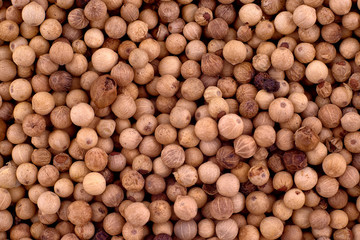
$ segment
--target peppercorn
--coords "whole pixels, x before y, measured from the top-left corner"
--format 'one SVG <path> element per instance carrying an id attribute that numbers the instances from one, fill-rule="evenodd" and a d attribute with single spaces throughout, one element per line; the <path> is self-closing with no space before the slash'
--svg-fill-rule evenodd
<path id="1" fill-rule="evenodd" d="M 275 92 L 279 90 L 280 86 L 279 82 L 273 79 L 266 73 L 257 73 L 259 74 L 255 75 L 254 81 L 254 85 L 260 90 L 261 89 L 263 89 L 270 93 Z"/>
<path id="2" fill-rule="evenodd" d="M 319 142 L 319 136 L 310 128 L 305 126 L 305 127 L 300 128 L 296 131 L 294 136 L 295 142 L 296 147 L 300 149 L 299 150 L 307 152 L 308 151 L 310 151 L 316 148 L 316 147 Z"/>
<path id="3" fill-rule="evenodd" d="M 225 197 L 221 196 L 218 196 L 211 202 L 210 207 L 210 212 L 213 217 L 218 220 L 223 220 L 227 219 L 232 215 L 233 209 L 233 204 L 230 198 Z"/>
<path id="4" fill-rule="evenodd" d="M 306 167 L 307 165 L 307 158 L 303 151 L 296 150 L 290 150 L 292 151 L 288 151 L 283 154 L 283 160 L 285 167 L 289 172 L 293 173 Z"/>

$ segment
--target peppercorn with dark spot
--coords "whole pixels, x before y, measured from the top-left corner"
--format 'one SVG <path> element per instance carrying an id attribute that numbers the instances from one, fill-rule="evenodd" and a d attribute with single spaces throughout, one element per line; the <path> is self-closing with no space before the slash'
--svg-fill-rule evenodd
<path id="1" fill-rule="evenodd" d="M 256 185 L 253 184 L 249 181 L 246 182 L 241 184 L 240 187 L 240 192 L 244 194 L 246 196 L 250 194 L 252 192 L 256 191 L 257 189 Z"/>
<path id="2" fill-rule="evenodd" d="M 216 184 L 203 184 L 202 188 L 205 192 L 207 194 L 212 196 L 213 195 L 217 194 Z"/>
<path id="3" fill-rule="evenodd" d="M 52 90 L 59 92 L 69 91 L 71 87 L 72 83 L 72 78 L 71 74 L 65 71 L 59 71 L 52 73 L 49 78 L 49 84 Z"/>
<path id="4" fill-rule="evenodd" d="M 158 236 L 157 234 L 153 240 L 172 240 L 172 237 L 166 234 L 158 234 Z"/>
<path id="5" fill-rule="evenodd" d="M 266 91 L 271 93 L 279 90 L 280 86 L 279 82 L 271 78 L 268 73 L 262 72 L 261 72 L 257 74 L 254 79 L 254 84 L 256 88 L 260 90 L 263 89 Z"/>
<path id="6" fill-rule="evenodd" d="M 104 230 L 98 230 L 94 236 L 92 240 L 110 240 L 111 238 L 111 236 L 107 234 Z"/>
<path id="7" fill-rule="evenodd" d="M 293 174 L 295 172 L 304 168 L 307 166 L 307 158 L 304 152 L 297 150 L 290 150 L 292 151 L 288 151 L 283 154 L 283 160 L 285 167 L 289 172 Z"/>
<path id="8" fill-rule="evenodd" d="M 222 167 L 226 168 L 227 169 L 231 169 L 236 167 L 240 160 L 240 156 L 236 155 L 235 152 L 234 148 L 231 146 L 223 146 L 217 151 L 216 158 L 217 163 Z"/>
<path id="9" fill-rule="evenodd" d="M 326 146 L 329 152 L 337 153 L 341 151 L 343 148 L 343 143 L 341 139 L 337 137 L 330 137 L 325 140 L 326 144 Z"/>
<path id="10" fill-rule="evenodd" d="M 79 8 L 84 8 L 90 0 L 76 0 L 76 6 Z"/>
<path id="11" fill-rule="evenodd" d="M 268 167 L 274 172 L 276 173 L 284 170 L 285 168 L 285 167 L 282 161 L 282 156 L 280 154 L 274 153 L 269 159 L 267 163 L 268 163 Z"/>
<path id="12" fill-rule="evenodd" d="M 246 118 L 250 119 L 256 116 L 258 112 L 259 108 L 258 103 L 253 99 L 247 99 L 241 103 L 239 107 L 239 112 L 241 116 Z"/>

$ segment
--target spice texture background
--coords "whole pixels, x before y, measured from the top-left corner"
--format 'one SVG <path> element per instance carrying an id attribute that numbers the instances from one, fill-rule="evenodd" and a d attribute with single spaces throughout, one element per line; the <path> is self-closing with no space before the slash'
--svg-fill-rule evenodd
<path id="1" fill-rule="evenodd" d="M 0 0 L 0 239 L 23 240 L 207 240 L 360 240 L 360 12 L 360 0 Z"/>

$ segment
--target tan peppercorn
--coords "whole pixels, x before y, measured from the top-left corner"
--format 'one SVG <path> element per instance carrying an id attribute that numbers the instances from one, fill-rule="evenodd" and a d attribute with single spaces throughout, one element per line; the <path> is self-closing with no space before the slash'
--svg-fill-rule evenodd
<path id="1" fill-rule="evenodd" d="M 67 209 L 67 216 L 70 222 L 75 225 L 83 225 L 91 220 L 92 210 L 89 204 L 84 201 L 80 201 L 82 200 L 78 201 L 75 201 L 70 204 Z"/>

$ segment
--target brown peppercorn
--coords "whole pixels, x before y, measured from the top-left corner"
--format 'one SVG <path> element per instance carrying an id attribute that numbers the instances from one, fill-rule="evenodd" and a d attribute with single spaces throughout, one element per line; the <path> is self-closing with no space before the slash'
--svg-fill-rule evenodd
<path id="1" fill-rule="evenodd" d="M 89 20 L 85 17 L 84 10 L 80 8 L 77 8 L 70 11 L 67 18 L 70 26 L 76 29 L 84 29 L 89 24 Z"/>
<path id="2" fill-rule="evenodd" d="M 72 163 L 72 159 L 71 158 L 68 154 L 64 153 L 59 153 L 53 157 L 53 165 L 61 172 L 63 172 L 68 171 Z"/>
<path id="3" fill-rule="evenodd" d="M 197 78 L 189 78 L 185 80 L 181 86 L 181 90 L 180 90 L 182 95 L 186 100 L 193 101 L 200 99 L 203 95 L 205 87 L 201 80 Z"/>
<path id="4" fill-rule="evenodd" d="M 172 237 L 171 236 L 167 234 L 162 233 L 157 235 L 152 239 L 155 240 L 172 240 Z"/>
<path id="5" fill-rule="evenodd" d="M 152 202 L 151 202 L 149 206 L 150 216 L 150 221 L 154 222 L 155 223 L 164 223 L 168 221 L 170 219 L 171 215 L 171 209 L 170 205 L 167 201 L 161 200 L 156 200 Z"/>
<path id="6" fill-rule="evenodd" d="M 103 1 L 97 0 L 90 0 L 86 5 L 84 9 L 84 13 L 87 19 L 88 19 L 91 21 L 98 21 L 102 19 L 106 16 L 107 11 L 107 7 L 105 3 Z"/>
<path id="7" fill-rule="evenodd" d="M 156 87 L 156 91 L 161 95 L 165 97 L 171 97 L 175 95 L 179 88 L 179 82 L 176 78 L 171 75 L 162 75 L 157 81 Z"/>
<path id="8" fill-rule="evenodd" d="M 304 152 L 297 150 L 292 150 L 284 153 L 282 158 L 284 163 L 285 168 L 291 173 L 295 173 L 295 172 L 304 168 L 307 166 L 307 158 Z"/>
<path id="9" fill-rule="evenodd" d="M 87 168 L 92 171 L 101 171 L 107 166 L 108 160 L 108 156 L 104 150 L 96 147 L 94 147 L 87 151 L 85 155 L 85 159 L 84 160 Z"/>
<path id="10" fill-rule="evenodd" d="M 251 26 L 253 26 L 257 24 L 261 19 L 263 15 L 262 12 L 261 8 L 257 4 L 251 3 L 247 3 L 240 8 L 239 13 L 239 17 L 242 23 L 247 23 Z"/>
<path id="11" fill-rule="evenodd" d="M 309 28 L 315 24 L 317 18 L 316 15 L 316 11 L 314 8 L 307 5 L 299 5 L 301 6 L 297 7 L 293 13 L 293 20 L 296 25 L 301 28 Z"/>
<path id="12" fill-rule="evenodd" d="M 243 133 L 244 125 L 244 124 L 241 118 L 237 114 L 229 113 L 231 114 L 227 114 L 220 118 L 220 119 L 218 123 L 219 134 L 224 137 L 228 139 L 234 139 L 238 137 Z"/>
<path id="13" fill-rule="evenodd" d="M 306 126 L 300 128 L 296 131 L 294 136 L 295 142 L 296 147 L 300 150 L 306 152 L 310 151 L 316 148 L 316 147 L 320 140 L 319 136 L 310 128 Z"/>
<path id="14" fill-rule="evenodd" d="M 99 49 L 95 51 L 91 57 L 92 63 L 95 70 L 99 72 L 108 72 L 114 67 L 118 60 L 118 54 L 114 51 L 108 48 L 99 48 Z"/>
<path id="15" fill-rule="evenodd" d="M 330 23 L 330 24 L 323 26 L 321 30 L 321 35 L 324 40 L 329 43 L 333 44 L 337 42 L 341 39 L 341 28 L 338 24 L 334 23 Z"/>
<path id="16" fill-rule="evenodd" d="M 92 100 L 95 104 L 96 106 L 100 108 L 104 108 L 112 104 L 115 100 L 117 96 L 117 85 L 113 78 L 109 75 L 102 75 L 93 82 L 90 89 L 90 95 Z"/>
<path id="17" fill-rule="evenodd" d="M 129 170 L 123 175 L 121 179 L 122 185 L 126 190 L 131 191 L 139 191 L 143 189 L 145 184 L 145 181 L 142 175 L 138 172 L 134 170 Z"/>
<path id="18" fill-rule="evenodd" d="M 72 83 L 72 79 L 73 81 L 71 74 L 65 71 L 57 71 L 53 73 L 52 73 L 49 78 L 49 84 L 52 90 L 53 89 L 55 91 L 61 92 L 70 90 Z"/>
<path id="19" fill-rule="evenodd" d="M 253 137 L 246 135 L 242 135 L 235 139 L 234 144 L 235 153 L 241 157 L 244 158 L 249 158 L 253 156 L 256 153 L 257 149 L 257 145 Z"/>
<path id="20" fill-rule="evenodd" d="M 252 38 L 253 34 L 251 28 L 250 29 L 249 25 L 245 24 L 245 25 L 240 26 L 237 31 L 237 37 L 240 41 L 245 42 L 247 42 Z"/>
<path id="21" fill-rule="evenodd" d="M 322 229 L 330 224 L 330 216 L 328 212 L 324 210 L 320 209 L 316 209 L 310 214 L 309 219 L 310 224 L 312 228 L 317 229 Z"/>
<path id="22" fill-rule="evenodd" d="M 354 91 L 359 91 L 360 89 L 360 73 L 353 73 L 350 77 L 348 81 L 348 84 L 350 88 Z"/>
<path id="23" fill-rule="evenodd" d="M 246 202 L 245 202 L 247 210 L 251 213 L 256 215 L 260 215 L 265 213 L 267 210 L 270 204 L 268 196 L 263 192 L 259 191 L 251 191 L 246 198 Z"/>
<path id="24" fill-rule="evenodd" d="M 267 20 L 263 20 L 258 23 L 255 28 L 255 33 L 257 37 L 258 37 L 262 40 L 267 40 L 271 39 L 275 32 L 275 28 L 273 23 L 271 21 Z"/>
<path id="25" fill-rule="evenodd" d="M 210 76 L 216 76 L 220 74 L 223 68 L 223 62 L 222 58 L 212 53 L 207 53 L 203 55 L 201 59 L 201 69 L 204 74 Z"/>
<path id="26" fill-rule="evenodd" d="M 120 61 L 120 62 L 111 69 L 111 76 L 116 82 L 118 86 L 124 87 L 128 85 L 133 81 L 134 77 L 134 71 L 130 65 Z"/>
<path id="27" fill-rule="evenodd" d="M 228 24 L 232 24 L 235 20 L 237 14 L 236 13 L 234 6 L 231 4 L 221 4 L 217 6 L 215 10 L 215 16 L 218 17 L 223 18 Z"/>
<path id="28" fill-rule="evenodd" d="M 174 21 L 170 23 L 169 22 L 168 29 L 170 33 L 182 33 L 183 29 L 185 25 L 185 23 L 184 19 L 180 18 L 179 18 Z"/>
<path id="29" fill-rule="evenodd" d="M 342 113 L 340 108 L 334 104 L 327 104 L 319 108 L 318 117 L 322 123 L 323 126 L 327 128 L 333 128 L 337 127 L 340 123 L 340 120 L 342 116 Z"/>
<path id="30" fill-rule="evenodd" d="M 270 15 L 274 15 L 280 11 L 283 6 L 283 2 L 276 0 L 264 0 L 262 1 L 261 2 L 261 8 L 264 12 L 265 14 Z"/>
<path id="31" fill-rule="evenodd" d="M 150 212 L 148 208 L 142 203 L 138 202 L 134 202 L 136 203 L 131 203 L 126 209 L 125 207 L 124 216 L 128 223 L 132 224 L 134 226 L 139 226 L 137 227 L 143 226 L 147 223 L 150 217 Z"/>
<path id="32" fill-rule="evenodd" d="M 325 42 L 320 42 L 320 43 L 316 45 L 315 50 L 316 48 L 316 59 L 321 61 L 325 63 L 329 63 L 334 60 L 334 59 L 336 56 L 336 49 L 332 44 Z"/>
<path id="33" fill-rule="evenodd" d="M 234 153 L 236 152 L 232 146 L 223 146 L 217 151 L 216 156 L 216 160 L 219 165 L 227 169 L 231 169 L 235 168 L 238 164 L 240 160 L 240 157 Z"/>
<path id="34" fill-rule="evenodd" d="M 202 189 L 205 193 L 211 196 L 215 195 L 219 192 L 217 192 L 216 184 L 203 184 Z"/>
<path id="35" fill-rule="evenodd" d="M 253 136 L 258 146 L 263 147 L 268 147 L 272 146 L 275 142 L 276 138 L 276 133 L 273 127 L 268 125 L 259 125 L 261 126 L 257 126 L 254 132 L 254 134 Z"/>
<path id="36" fill-rule="evenodd" d="M 322 81 L 324 82 L 320 82 L 316 87 L 316 91 L 319 96 L 323 98 L 326 98 L 330 96 L 332 92 L 332 87 L 330 83 L 326 81 Z"/>
<path id="37" fill-rule="evenodd" d="M 223 56 L 226 61 L 233 65 L 236 65 L 243 62 L 245 60 L 247 51 L 245 46 L 241 41 L 233 40 L 228 41 L 223 48 Z"/>
<path id="38" fill-rule="evenodd" d="M 283 222 L 278 218 L 271 216 L 272 217 L 267 217 L 262 220 L 260 224 L 260 231 L 263 236 L 269 239 L 276 239 L 283 235 L 284 226 Z"/>
<path id="39" fill-rule="evenodd" d="M 358 139 L 359 135 L 360 132 L 354 132 L 346 134 L 346 135 L 344 139 L 344 144 L 346 149 L 350 152 L 355 153 L 359 153 L 360 151 L 358 149 L 359 143 Z"/>
<path id="40" fill-rule="evenodd" d="M 191 220 L 192 219 L 196 216 L 198 208 L 196 202 L 194 198 L 189 196 L 178 196 L 175 201 L 174 206 L 174 212 L 176 216 L 182 220 L 187 221 Z"/>
<path id="41" fill-rule="evenodd" d="M 182 107 L 175 107 L 171 110 L 170 115 L 170 122 L 173 127 L 178 128 L 184 128 L 188 126 L 191 120 L 191 113 L 186 109 Z"/>
<path id="42" fill-rule="evenodd" d="M 205 117 L 200 119 L 196 122 L 194 130 L 195 132 L 195 134 L 200 140 L 205 141 L 210 141 L 214 140 L 217 136 L 218 135 L 218 131 L 217 124 L 215 120 L 209 117 Z"/>
<path id="43" fill-rule="evenodd" d="M 193 220 L 188 221 L 180 220 L 178 221 L 177 221 L 174 227 L 174 233 L 177 238 L 182 239 L 195 239 L 197 232 L 197 225 L 195 221 Z"/>
<path id="44" fill-rule="evenodd" d="M 294 114 L 294 107 L 291 101 L 285 98 L 277 98 L 271 102 L 269 106 L 269 115 L 270 117 L 273 121 L 281 123 L 286 122 L 290 120 Z"/>
<path id="45" fill-rule="evenodd" d="M 75 225 L 83 225 L 91 220 L 92 210 L 90 206 L 87 202 L 83 201 L 74 201 L 68 206 L 67 211 L 67 216 L 70 222 Z"/>
<path id="46" fill-rule="evenodd" d="M 264 72 L 261 72 L 256 75 L 255 76 L 254 80 L 254 84 L 258 90 L 263 89 L 270 93 L 278 91 L 280 87 L 280 83 L 277 81 L 271 78 L 268 73 Z"/>
<path id="47" fill-rule="evenodd" d="M 210 100 L 208 104 L 208 111 L 211 117 L 215 118 L 213 119 L 218 119 L 225 115 L 229 113 L 229 106 L 226 100 L 222 98 L 214 98 Z"/>
<path id="48" fill-rule="evenodd" d="M 161 152 L 161 159 L 166 166 L 170 168 L 176 168 L 182 166 L 185 161 L 185 153 L 182 147 L 178 145 L 174 144 L 170 144 L 170 145 L 165 146 Z"/>
<path id="49" fill-rule="evenodd" d="M 282 161 L 282 156 L 281 158 L 280 154 L 274 154 L 269 158 L 268 162 L 268 166 L 272 171 L 276 173 L 281 171 L 285 169 L 285 167 Z"/>
<path id="50" fill-rule="evenodd" d="M 6 20 L 4 19 L 0 24 L 0 39 L 4 41 L 12 41 L 16 39 L 18 37 L 19 33 L 19 28 L 18 24 L 11 20 Z"/>
<path id="51" fill-rule="evenodd" d="M 343 228 L 345 229 L 340 229 L 336 230 L 333 234 L 334 239 L 349 239 L 353 238 L 353 234 L 352 230 L 351 230 L 348 228 Z"/>
<path id="52" fill-rule="evenodd" d="M 177 169 L 177 171 L 173 173 L 174 176 L 176 181 L 182 185 L 186 187 L 190 187 L 196 184 L 196 183 L 198 179 L 198 174 L 196 169 L 192 166 L 185 164 L 184 165 Z"/>
<path id="53" fill-rule="evenodd" d="M 50 47 L 49 54 L 51 61 L 52 61 L 57 64 L 62 65 L 68 64 L 69 63 L 73 60 L 74 54 L 73 55 L 73 50 L 70 44 L 63 42 L 57 41 L 59 42 L 56 42 Z"/>
<path id="54" fill-rule="evenodd" d="M 217 220 L 224 220 L 230 218 L 230 217 L 233 213 L 233 203 L 231 199 L 220 195 L 221 196 L 217 196 L 210 204 L 210 210 L 211 216 Z"/>
<path id="55" fill-rule="evenodd" d="M 57 212 L 59 210 L 60 206 L 60 198 L 55 193 L 50 191 L 46 191 L 40 195 L 37 201 L 38 208 L 44 213 L 47 214 L 53 214 Z"/>
<path id="56" fill-rule="evenodd" d="M 44 54 L 40 56 L 37 62 L 37 68 L 38 68 L 40 73 L 42 74 L 49 75 L 54 72 L 58 70 L 59 66 L 59 65 L 52 61 L 50 58 L 49 54 Z"/>
<path id="57" fill-rule="evenodd" d="M 292 17 L 293 17 L 291 12 L 287 11 L 283 11 L 276 15 L 276 16 L 274 20 L 275 29 L 280 33 L 285 35 L 293 33 L 297 27 L 295 23 L 293 22 Z"/>
<path id="58" fill-rule="evenodd" d="M 287 192 L 293 185 L 293 180 L 292 175 L 288 172 L 284 171 L 280 171 L 275 174 L 273 178 L 273 187 L 275 190 Z"/>
<path id="59" fill-rule="evenodd" d="M 59 231 L 54 228 L 51 228 L 49 227 L 45 229 L 41 234 L 41 238 L 46 239 L 60 239 L 60 235 Z"/>
<path id="60" fill-rule="evenodd" d="M 177 196 L 181 195 L 184 196 L 186 195 L 187 189 L 183 186 L 176 182 L 174 183 L 172 183 L 168 184 L 166 191 L 166 194 L 170 201 L 175 202 Z"/>
<path id="61" fill-rule="evenodd" d="M 130 3 L 126 3 L 121 7 L 120 11 L 120 15 L 125 21 L 130 22 L 137 20 L 139 16 L 139 9 L 134 4 Z"/>
<path id="62" fill-rule="evenodd" d="M 136 104 L 133 98 L 130 96 L 126 94 L 119 94 L 114 102 L 111 106 L 111 109 L 112 111 L 118 118 L 123 119 L 127 119 L 131 117 L 135 114 L 136 110 Z"/>
<path id="63" fill-rule="evenodd" d="M 292 53 L 288 48 L 280 47 L 273 51 L 273 52 L 271 55 L 271 63 L 274 68 L 284 71 L 288 70 L 293 66 L 294 62 L 294 57 Z"/>
<path id="64" fill-rule="evenodd" d="M 342 139 L 341 139 L 337 137 L 330 137 L 325 140 L 326 146 L 329 152 L 333 152 L 336 153 L 340 152 L 343 148 L 343 144 Z"/>
<path id="65" fill-rule="evenodd" d="M 335 20 L 335 16 L 331 9 L 323 6 L 320 6 L 317 10 L 317 21 L 322 25 L 327 25 L 331 23 Z"/>
<path id="66" fill-rule="evenodd" d="M 217 87 L 221 90 L 223 97 L 228 98 L 234 96 L 236 92 L 237 84 L 235 80 L 231 77 L 224 77 L 220 79 L 219 79 L 217 83 Z"/>
<path id="67" fill-rule="evenodd" d="M 229 27 L 225 20 L 221 18 L 216 18 L 212 20 L 211 20 L 207 26 L 206 25 L 206 30 L 210 36 L 214 39 L 224 39 L 228 32 L 229 28 Z"/>
<path id="68" fill-rule="evenodd" d="M 236 92 L 236 98 L 240 103 L 242 102 L 246 99 L 250 98 L 251 99 L 255 99 L 257 92 L 257 90 L 255 86 L 251 84 L 246 83 L 239 86 Z M 254 74 L 252 74 L 251 79 L 253 75 Z M 241 65 L 240 63 L 239 65 Z"/>
<path id="69" fill-rule="evenodd" d="M 357 184 L 354 184 L 359 182 L 359 174 L 356 168 L 352 166 L 348 166 L 347 165 L 346 170 L 342 176 L 340 176 L 338 180 L 339 180 L 340 185 L 346 188 L 351 188 L 355 186 Z"/>
<path id="70" fill-rule="evenodd" d="M 256 164 L 251 167 L 248 172 L 248 178 L 250 182 L 256 186 L 262 186 L 266 184 L 268 182 L 270 175 L 269 171 L 267 167 L 260 163 L 261 164 Z"/>
<path id="71" fill-rule="evenodd" d="M 178 18 L 180 13 L 180 9 L 178 3 L 174 1 L 167 1 L 165 2 L 161 2 L 160 6 L 159 4 L 158 14 L 161 20 L 166 23 L 172 22 Z"/>
<path id="72" fill-rule="evenodd" d="M 330 0 L 329 3 L 329 5 L 332 11 L 334 11 L 335 14 L 339 15 L 343 15 L 347 14 L 350 10 L 352 5 L 352 2 L 348 0 L 341 1 L 335 0 Z"/>
<path id="73" fill-rule="evenodd" d="M 270 68 L 271 64 L 269 56 L 265 54 L 259 53 L 255 55 L 252 60 L 254 69 L 260 72 L 264 72 L 268 70 Z"/>
<path id="74" fill-rule="evenodd" d="M 135 170 L 142 174 L 146 174 L 150 172 L 151 172 L 152 168 L 152 164 L 151 159 L 147 156 L 143 154 L 141 154 L 137 156 L 133 159 L 132 166 L 133 170 Z"/>
<path id="75" fill-rule="evenodd" d="M 25 134 L 31 137 L 34 137 L 39 136 L 45 131 L 46 127 L 46 122 L 45 118 L 41 115 L 37 114 L 28 114 L 24 119 L 22 124 L 22 128 Z"/>
<path id="76" fill-rule="evenodd" d="M 316 187 L 316 190 L 319 195 L 326 198 L 329 198 L 333 196 L 338 192 L 339 186 L 339 182 L 334 178 L 330 177 L 326 175 L 322 175 L 324 176 L 319 177 Z"/>
<path id="77" fill-rule="evenodd" d="M 204 7 L 200 7 L 195 11 L 194 16 L 194 18 L 195 22 L 199 24 L 200 26 L 204 26 L 208 25 L 208 24 L 212 19 L 213 21 L 213 15 L 212 11 L 208 8 Z"/>
<path id="78" fill-rule="evenodd" d="M 337 82 L 344 82 L 349 79 L 349 78 L 351 74 L 351 66 L 348 61 L 342 60 L 334 63 L 331 68 L 331 71 L 334 78 Z"/>

